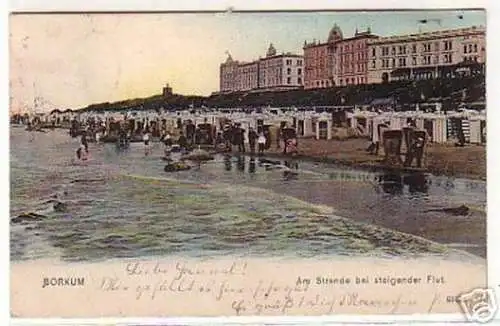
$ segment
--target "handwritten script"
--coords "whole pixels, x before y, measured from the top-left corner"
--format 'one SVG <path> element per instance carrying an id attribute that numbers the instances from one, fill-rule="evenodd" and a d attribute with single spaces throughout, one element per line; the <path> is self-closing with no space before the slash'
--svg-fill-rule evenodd
<path id="1" fill-rule="evenodd" d="M 350 284 L 349 286 L 325 287 L 317 286 L 315 283 L 296 281 L 301 278 L 283 269 L 281 278 L 258 275 L 249 271 L 248 262 L 240 262 L 217 263 L 217 268 L 207 267 L 199 264 L 178 262 L 174 264 L 163 264 L 159 262 L 131 262 L 125 265 L 121 273 L 102 277 L 98 285 L 100 291 L 126 294 L 138 301 L 185 300 L 187 305 L 195 301 L 215 303 L 223 308 L 229 309 L 236 315 L 287 314 L 304 311 L 313 312 L 317 314 L 329 314 L 337 312 L 355 311 L 374 313 L 404 313 L 416 308 L 423 313 L 431 313 L 436 304 L 445 302 L 445 295 L 436 292 L 425 296 L 415 296 L 408 288 L 394 289 L 390 296 L 382 296 L 380 291 L 367 291 L 363 285 Z"/>

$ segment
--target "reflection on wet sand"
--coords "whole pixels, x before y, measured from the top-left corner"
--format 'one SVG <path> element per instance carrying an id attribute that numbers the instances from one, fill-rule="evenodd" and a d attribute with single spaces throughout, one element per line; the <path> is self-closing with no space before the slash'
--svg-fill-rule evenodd
<path id="1" fill-rule="evenodd" d="M 427 194 L 431 181 L 427 174 L 421 172 L 405 173 L 391 171 L 372 173 L 368 176 L 357 171 L 345 171 L 338 173 L 329 173 L 329 180 L 336 181 L 344 180 L 349 181 L 367 181 L 378 185 L 381 190 L 385 193 L 397 196 L 405 193 L 405 187 L 408 194 Z M 245 173 L 253 174 L 258 171 L 257 166 L 262 172 L 267 171 L 282 170 L 283 181 L 298 180 L 301 172 L 306 172 L 299 169 L 299 162 L 293 159 L 283 160 L 272 160 L 267 158 L 261 157 L 239 155 L 235 156 L 229 155 L 225 155 L 223 160 L 225 172 L 233 170 L 233 162 L 235 162 L 237 171 Z M 248 171 L 246 167 L 248 163 Z"/>
<path id="2" fill-rule="evenodd" d="M 333 166 L 314 164 L 294 159 L 278 160 L 255 156 L 246 156 L 244 160 L 247 167 L 244 172 L 233 169 L 232 175 L 221 176 L 217 165 L 213 166 L 212 173 L 220 178 L 222 182 L 241 183 L 268 189 L 312 203 L 332 207 L 342 216 L 416 235 L 439 242 L 462 247 L 472 253 L 484 257 L 486 253 L 486 240 L 484 235 L 486 226 L 484 202 L 484 182 L 435 176 L 421 172 L 399 173 L 394 171 L 376 172 L 344 169 Z M 449 214 L 448 209 L 460 210 L 462 204 L 468 207 L 467 214 Z M 227 156 L 224 160 L 226 168 L 239 160 L 235 157 Z"/>

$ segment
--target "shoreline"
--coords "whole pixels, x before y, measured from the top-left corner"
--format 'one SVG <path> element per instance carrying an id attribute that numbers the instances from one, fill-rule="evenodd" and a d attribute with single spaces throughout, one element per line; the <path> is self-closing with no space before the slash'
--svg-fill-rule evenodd
<path id="1" fill-rule="evenodd" d="M 482 146 L 470 145 L 463 147 L 456 147 L 452 145 L 438 144 L 429 144 L 424 155 L 424 168 L 389 167 L 383 164 L 383 156 L 378 156 L 367 154 L 364 148 L 368 147 L 369 141 L 362 138 L 353 138 L 344 140 L 329 140 L 299 139 L 298 154 L 294 156 L 284 154 L 273 144 L 269 150 L 264 152 L 264 156 L 286 159 L 294 159 L 312 162 L 332 164 L 340 167 L 355 168 L 372 172 L 390 172 L 409 173 L 413 172 L 428 173 L 438 176 L 445 176 L 457 178 L 463 178 L 480 181 L 486 181 L 486 148 Z"/>
<path id="2" fill-rule="evenodd" d="M 420 173 L 427 173 L 437 176 L 444 176 L 481 181 L 486 181 L 487 176 L 486 159 L 486 147 L 482 145 L 473 145 L 469 144 L 463 147 L 456 147 L 451 144 L 444 144 L 428 143 L 423 160 L 424 168 L 408 167 L 396 167 L 384 166 L 383 155 L 370 155 L 365 150 L 371 142 L 365 138 L 356 138 L 321 140 L 317 140 L 313 138 L 298 138 L 298 153 L 293 156 L 282 153 L 282 148 L 277 148 L 274 141 L 270 148 L 264 152 L 264 156 L 272 158 L 301 160 L 311 162 L 330 164 L 345 168 L 353 168 L 371 172 Z M 208 150 L 213 149 L 213 145 L 199 145 Z M 61 127 L 48 130 L 67 130 Z M 244 155 L 251 155 L 249 151 Z M 232 151 L 233 155 L 239 153 Z"/>

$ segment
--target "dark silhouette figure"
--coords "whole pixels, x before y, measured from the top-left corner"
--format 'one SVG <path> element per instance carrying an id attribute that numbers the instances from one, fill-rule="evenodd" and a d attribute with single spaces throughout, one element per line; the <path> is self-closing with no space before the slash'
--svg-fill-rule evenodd
<path id="1" fill-rule="evenodd" d="M 227 171 L 231 171 L 232 167 L 231 156 L 229 155 L 225 155 L 224 158 L 224 162 L 225 170 Z"/>
<path id="2" fill-rule="evenodd" d="M 255 148 L 258 137 L 258 135 L 256 131 L 252 128 L 249 129 L 249 134 L 248 134 L 250 150 L 253 155 L 255 152 Z"/>
<path id="3" fill-rule="evenodd" d="M 252 157 L 249 162 L 249 173 L 253 174 L 254 172 L 255 174 L 256 168 L 255 158 Z"/>

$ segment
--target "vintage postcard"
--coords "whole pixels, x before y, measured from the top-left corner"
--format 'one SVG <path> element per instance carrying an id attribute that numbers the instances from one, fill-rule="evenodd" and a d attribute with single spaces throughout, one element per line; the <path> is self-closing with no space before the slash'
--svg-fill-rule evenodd
<path id="1" fill-rule="evenodd" d="M 183 317 L 251 316 L 426 315 L 449 314 L 450 318 L 482 322 L 492 320 L 497 312 L 496 294 L 487 281 L 486 204 L 486 12 L 482 10 L 394 11 L 85 13 L 12 13 L 9 18 L 10 38 L 10 309 L 12 318 Z"/>

